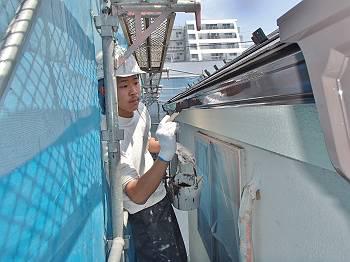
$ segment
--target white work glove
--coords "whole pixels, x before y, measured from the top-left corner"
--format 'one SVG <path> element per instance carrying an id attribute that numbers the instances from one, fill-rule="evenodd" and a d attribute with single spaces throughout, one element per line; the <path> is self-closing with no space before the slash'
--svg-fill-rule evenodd
<path id="1" fill-rule="evenodd" d="M 156 137 L 158 138 L 160 145 L 160 151 L 158 155 L 161 160 L 167 161 L 171 161 L 176 151 L 176 140 L 175 133 L 177 128 L 177 124 L 174 122 L 170 121 L 168 122 L 170 116 L 166 115 L 161 121 L 158 126 L 156 133 Z"/>

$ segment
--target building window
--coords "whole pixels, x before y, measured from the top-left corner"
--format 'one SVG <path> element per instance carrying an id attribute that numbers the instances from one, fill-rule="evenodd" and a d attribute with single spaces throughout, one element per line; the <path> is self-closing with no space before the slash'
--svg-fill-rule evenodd
<path id="1" fill-rule="evenodd" d="M 204 28 L 208 30 L 214 29 L 218 29 L 218 28 L 217 24 L 207 24 L 203 26 L 205 27 Z"/>
<path id="2" fill-rule="evenodd" d="M 177 47 L 178 46 L 182 46 L 184 44 L 181 42 L 176 42 Z"/>
<path id="3" fill-rule="evenodd" d="M 193 24 L 189 24 L 188 26 L 187 24 L 187 29 L 190 30 L 194 30 L 194 25 Z"/>
<path id="4" fill-rule="evenodd" d="M 192 54 L 191 57 L 193 59 L 198 60 L 199 56 L 198 58 L 198 54 Z"/>
<path id="5" fill-rule="evenodd" d="M 219 34 L 217 33 L 212 33 L 208 34 L 208 39 L 219 39 Z"/>
<path id="6" fill-rule="evenodd" d="M 223 24 L 223 29 L 234 29 L 234 24 L 233 24 L 225 23 L 227 24 Z"/>
<path id="7" fill-rule="evenodd" d="M 190 44 L 189 47 L 192 51 L 192 49 L 197 49 L 197 45 L 195 44 Z"/>
<path id="8" fill-rule="evenodd" d="M 196 39 L 195 34 L 189 34 L 188 37 L 190 39 Z"/>
<path id="9" fill-rule="evenodd" d="M 223 59 L 223 54 L 219 53 L 212 53 L 211 56 L 212 59 Z"/>
<path id="10" fill-rule="evenodd" d="M 227 43 L 227 48 L 238 48 L 238 46 L 239 48 L 238 43 L 229 43 L 228 45 Z"/>
<path id="11" fill-rule="evenodd" d="M 202 44 L 199 46 L 203 49 L 220 49 L 221 47 L 221 45 L 219 44 L 214 43 L 210 43 L 208 44 Z"/>

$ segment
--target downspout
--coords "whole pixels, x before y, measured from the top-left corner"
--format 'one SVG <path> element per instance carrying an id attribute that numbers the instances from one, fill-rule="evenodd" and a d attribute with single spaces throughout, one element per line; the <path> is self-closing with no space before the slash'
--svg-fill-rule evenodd
<path id="1" fill-rule="evenodd" d="M 241 202 L 239 210 L 239 224 L 240 250 L 240 262 L 253 262 L 254 260 L 253 244 L 252 237 L 252 213 L 254 200 L 260 199 L 260 195 L 259 191 L 255 182 L 253 181 L 244 187 L 242 195 Z"/>
<path id="2" fill-rule="evenodd" d="M 104 80 L 106 92 L 106 116 L 107 130 L 105 135 L 107 138 L 109 171 L 110 191 L 111 196 L 112 236 L 113 238 L 112 245 L 108 259 L 109 262 L 117 262 L 121 261 L 124 246 L 123 229 L 123 222 L 124 218 L 123 213 L 123 202 L 121 181 L 121 177 L 117 170 L 120 160 L 120 145 L 119 141 L 123 139 L 123 134 L 118 126 L 118 102 L 116 90 L 117 90 L 117 83 L 114 74 L 114 40 L 113 42 L 114 29 L 117 25 L 116 19 L 112 16 L 108 15 L 110 8 L 107 2 L 102 13 L 98 18 L 101 29 L 103 60 Z"/>
<path id="3" fill-rule="evenodd" d="M 10 78 L 21 53 L 26 39 L 33 23 L 33 19 L 40 4 L 40 0 L 24 0 L 17 11 L 14 18 L 8 27 L 4 37 L 1 42 L 0 47 L 0 100 L 1 102 L 3 94 L 4 94 Z"/>

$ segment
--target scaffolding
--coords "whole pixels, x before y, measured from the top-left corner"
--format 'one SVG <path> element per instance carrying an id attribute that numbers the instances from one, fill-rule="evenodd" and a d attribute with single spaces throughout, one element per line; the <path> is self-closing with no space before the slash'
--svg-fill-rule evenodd
<path id="1" fill-rule="evenodd" d="M 200 30 L 200 2 L 194 1 L 185 1 L 179 2 L 175 0 L 164 1 L 112 1 L 112 14 L 118 16 L 120 24 L 128 43 L 129 47 L 124 56 L 117 60 L 117 68 L 130 55 L 133 53 L 141 69 L 146 72 L 146 76 L 143 80 L 143 88 L 142 92 L 143 100 L 146 105 L 150 105 L 158 99 L 161 87 L 159 85 L 161 78 L 168 45 L 176 14 L 176 12 L 195 12 L 197 24 L 197 29 Z"/>

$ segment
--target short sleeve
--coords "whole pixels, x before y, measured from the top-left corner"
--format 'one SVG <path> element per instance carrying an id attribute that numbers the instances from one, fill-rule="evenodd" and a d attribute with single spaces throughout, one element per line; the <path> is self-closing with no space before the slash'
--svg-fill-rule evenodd
<path id="1" fill-rule="evenodd" d="M 151 118 L 148 110 L 147 109 L 146 107 L 146 111 L 145 113 L 147 121 L 147 125 L 149 132 L 148 137 L 151 138 Z"/>
<path id="2" fill-rule="evenodd" d="M 119 168 L 119 171 L 121 175 L 121 179 L 122 185 L 123 191 L 129 182 L 138 178 L 138 174 L 132 163 L 126 155 L 125 153 L 122 153 L 121 156 Z"/>

